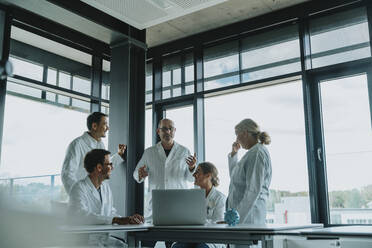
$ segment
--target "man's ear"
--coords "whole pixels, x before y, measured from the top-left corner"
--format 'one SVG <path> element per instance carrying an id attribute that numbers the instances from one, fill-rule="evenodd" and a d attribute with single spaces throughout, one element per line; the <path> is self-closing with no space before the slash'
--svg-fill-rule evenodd
<path id="1" fill-rule="evenodd" d="M 103 167 L 101 163 L 99 163 L 99 165 L 98 163 L 96 167 L 98 172 L 101 172 L 103 169 Z"/>
<path id="2" fill-rule="evenodd" d="M 96 131 L 98 126 L 98 124 L 96 123 L 92 123 L 92 128 L 91 129 L 92 131 Z"/>

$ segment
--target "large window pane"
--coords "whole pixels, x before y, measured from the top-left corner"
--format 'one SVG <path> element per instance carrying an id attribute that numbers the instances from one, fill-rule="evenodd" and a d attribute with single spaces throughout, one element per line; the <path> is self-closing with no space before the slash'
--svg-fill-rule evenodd
<path id="1" fill-rule="evenodd" d="M 16 58 L 11 56 L 9 59 L 10 61 L 13 65 L 13 74 L 16 75 L 22 76 L 28 78 L 41 82 L 43 78 L 43 66 L 22 59 Z"/>
<path id="2" fill-rule="evenodd" d="M 193 112 L 193 106 L 186 106 L 184 107 L 176 108 L 172 108 L 166 109 L 166 118 L 171 119 L 175 124 L 176 129 L 175 138 L 176 141 L 189 149 L 192 154 L 193 154 L 194 150 L 194 145 Z"/>
<path id="3" fill-rule="evenodd" d="M 153 80 L 153 76 L 152 63 L 148 63 L 150 64 L 146 64 L 146 76 L 145 80 L 146 84 L 146 103 L 151 102 L 152 102 L 152 94 Z"/>
<path id="4" fill-rule="evenodd" d="M 175 141 L 184 146 L 190 150 L 191 154 L 194 154 L 194 139 L 193 116 L 193 106 L 185 106 L 183 107 L 166 109 L 166 118 L 171 119 L 175 124 L 176 130 L 175 135 Z M 193 183 L 188 181 L 188 187 L 191 188 L 193 187 Z"/>
<path id="5" fill-rule="evenodd" d="M 298 29 L 297 25 L 292 25 L 292 26 L 253 36 L 248 37 L 242 40 L 242 64 L 243 82 L 247 82 L 261 79 L 296 72 L 301 70 L 300 55 L 300 49 L 297 29 Z"/>
<path id="6" fill-rule="evenodd" d="M 29 87 L 15 83 L 12 82 L 12 78 L 9 78 L 7 84 L 7 91 L 9 92 L 16 93 L 20 94 L 37 98 L 41 98 L 41 94 L 42 92 L 41 90 Z"/>
<path id="7" fill-rule="evenodd" d="M 261 127 L 261 131 L 267 131 L 272 138 L 272 142 L 268 147 L 272 161 L 272 179 L 270 189 L 270 197 L 267 203 L 267 223 L 311 223 L 310 212 L 307 166 L 305 132 L 302 90 L 302 82 L 294 82 L 249 90 L 205 99 L 205 127 L 206 149 L 206 160 L 215 164 L 218 168 L 221 182 L 219 187 L 220 191 L 227 195 L 230 181 L 227 160 L 227 155 L 231 150 L 231 145 L 236 139 L 234 128 L 237 123 L 246 118 L 250 118 L 256 121 Z M 241 158 L 245 151 L 240 151 L 238 155 Z"/>
<path id="8" fill-rule="evenodd" d="M 84 78 L 77 76 L 73 76 L 73 90 L 78 92 L 90 95 L 91 93 L 91 83 L 90 79 Z"/>
<path id="9" fill-rule="evenodd" d="M 223 87 L 240 83 L 239 74 L 239 64 L 238 45 L 238 41 L 231 42 L 209 48 L 204 50 L 204 61 L 203 65 L 204 71 L 204 89 L 207 90 L 216 88 Z"/>
<path id="10" fill-rule="evenodd" d="M 372 215 L 365 209 L 371 209 L 372 195 L 371 169 L 372 153 L 372 139 L 370 102 L 369 104 L 367 77 L 365 74 L 329 80 L 321 82 L 322 110 L 326 157 L 326 166 L 327 170 L 330 211 L 332 224 L 371 224 L 367 221 L 372 219 Z"/>
<path id="11" fill-rule="evenodd" d="M 19 201 L 39 206 L 43 209 L 49 209 L 50 205 L 50 200 L 67 200 L 66 195 L 57 175 L 52 182 L 51 176 L 36 178 L 31 178 L 34 176 L 47 175 L 54 175 L 60 173 L 63 161 L 68 144 L 75 138 L 81 135 L 86 128 L 86 120 L 87 114 L 56 106 L 7 94 L 6 99 L 4 122 L 4 133 L 2 147 L 2 151 L 0 173 L 0 178 L 14 178 L 13 194 Z M 14 179 L 19 177 L 32 177 L 24 179 Z M 54 188 L 50 187 L 54 181 Z"/>
<path id="12" fill-rule="evenodd" d="M 63 88 L 70 89 L 71 89 L 71 77 L 69 73 L 61 72 L 59 72 L 58 75 L 59 75 L 58 80 L 59 80 L 58 82 L 58 86 Z"/>
<path id="13" fill-rule="evenodd" d="M 310 22 L 311 55 L 312 63 L 314 68 L 363 58 L 371 56 L 369 40 L 369 34 L 367 16 L 365 8 L 359 8 L 316 19 Z"/>
<path id="14" fill-rule="evenodd" d="M 179 55 L 167 58 L 164 59 L 163 64 L 162 71 L 163 69 L 163 80 L 162 84 L 163 90 L 163 99 L 172 97 L 181 96 L 180 92 L 176 89 L 175 91 L 175 88 L 179 88 L 179 87 L 181 83 L 181 57 Z"/>
<path id="15" fill-rule="evenodd" d="M 190 94 L 194 93 L 194 58 L 192 53 L 190 53 L 185 56 L 185 94 Z"/>

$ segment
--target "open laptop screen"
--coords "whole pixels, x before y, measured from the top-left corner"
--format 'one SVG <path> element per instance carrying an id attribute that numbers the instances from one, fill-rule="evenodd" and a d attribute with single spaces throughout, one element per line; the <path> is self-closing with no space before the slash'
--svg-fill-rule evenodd
<path id="1" fill-rule="evenodd" d="M 205 189 L 169 189 L 167 190 L 152 190 L 152 198 L 153 220 L 153 225 L 201 225 L 205 224 L 206 220 L 206 206 Z"/>

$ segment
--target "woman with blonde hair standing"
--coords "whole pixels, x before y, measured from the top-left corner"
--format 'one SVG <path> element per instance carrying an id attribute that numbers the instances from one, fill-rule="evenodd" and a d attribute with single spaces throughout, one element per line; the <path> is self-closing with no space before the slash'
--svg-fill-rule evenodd
<path id="1" fill-rule="evenodd" d="M 236 140 L 233 144 L 231 153 L 229 153 L 228 158 L 230 178 L 230 182 L 228 200 L 228 207 L 236 209 L 240 216 L 240 224 L 265 224 L 266 216 L 266 204 L 269 194 L 269 190 L 272 174 L 271 161 L 269 153 L 265 145 L 270 144 L 271 140 L 269 135 L 265 132 L 261 132 L 259 127 L 252 119 L 245 119 L 238 123 L 235 127 Z M 239 161 L 236 154 L 241 147 L 247 151 Z"/>

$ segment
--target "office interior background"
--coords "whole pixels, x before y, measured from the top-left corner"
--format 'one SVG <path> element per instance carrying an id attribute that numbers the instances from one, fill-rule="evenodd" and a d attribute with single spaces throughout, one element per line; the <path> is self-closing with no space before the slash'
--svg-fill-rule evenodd
<path id="1" fill-rule="evenodd" d="M 98 8 L 105 1 L 43 1 L 2 0 L 0 4 L 1 31 L 0 38 L 2 59 L 9 59 L 14 67 L 13 75 L 0 82 L 0 121 L 1 135 L 0 193 L 9 196 L 19 206 L 47 212 L 58 209 L 68 198 L 61 183 L 60 172 L 67 145 L 86 130 L 86 116 L 93 111 L 101 111 L 109 115 L 110 132 L 104 141 L 111 152 L 115 151 L 118 142 L 128 144 L 128 161 L 121 168 L 115 168 L 111 181 L 116 205 L 122 215 L 142 211 L 148 193 L 146 181 L 144 185 L 137 185 L 132 178 L 132 172 L 144 149 L 157 142 L 156 131 L 157 122 L 164 117 L 174 120 L 177 129 L 175 140 L 196 153 L 199 161 L 210 161 L 217 166 L 221 181 L 219 189 L 227 196 L 229 183 L 227 155 L 235 138 L 234 127 L 242 118 L 253 118 L 272 136 L 272 143 L 268 148 L 271 154 L 273 174 L 268 205 L 267 223 L 321 223 L 325 225 L 372 224 L 372 134 L 371 130 L 372 84 L 371 32 L 372 1 L 288 1 L 272 0 L 188 1 L 182 3 L 204 2 L 203 9 L 189 13 L 194 6 L 182 6 L 186 11 L 176 16 L 155 17 L 160 13 L 149 11 L 142 5 L 126 18 L 127 22 Z M 156 1 L 141 1 L 157 10 Z M 142 24 L 137 23 L 135 13 L 145 19 Z M 174 7 L 177 1 L 160 1 Z"/>

